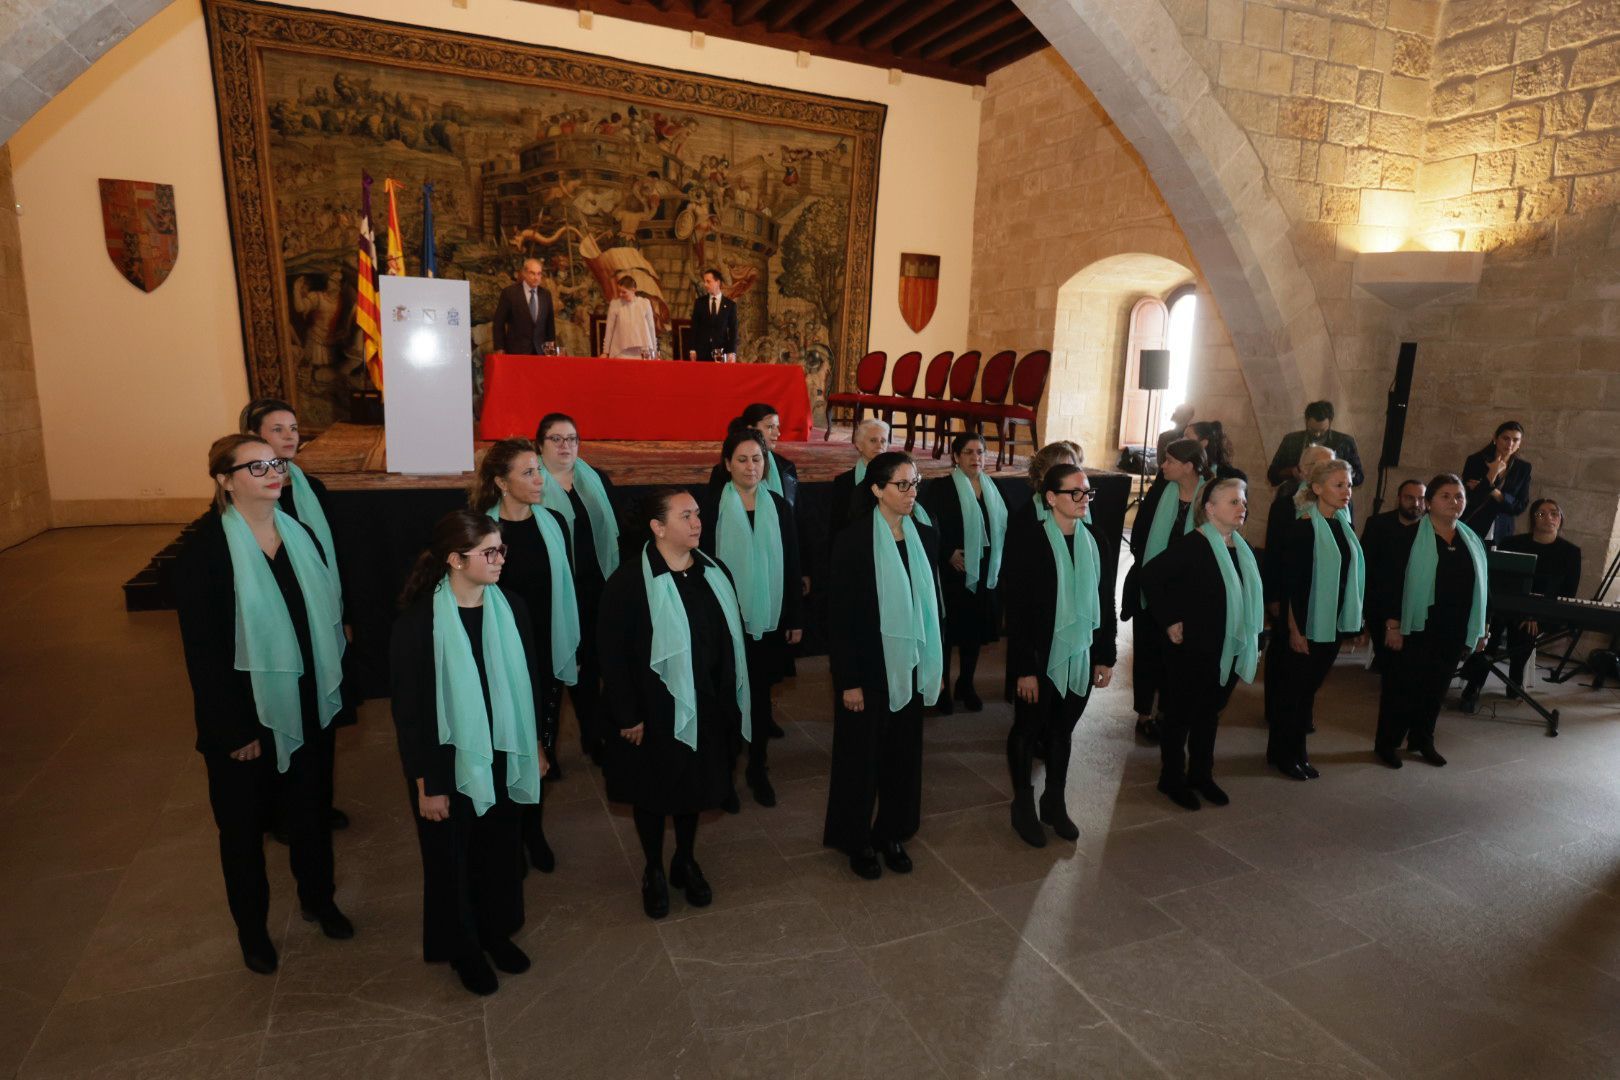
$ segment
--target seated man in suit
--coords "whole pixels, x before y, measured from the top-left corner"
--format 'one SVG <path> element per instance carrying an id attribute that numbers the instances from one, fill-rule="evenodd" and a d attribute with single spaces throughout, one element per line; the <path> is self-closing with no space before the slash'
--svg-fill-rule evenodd
<path id="1" fill-rule="evenodd" d="M 736 362 L 738 347 L 738 315 L 736 302 L 722 293 L 723 282 L 718 269 L 709 268 L 704 271 L 702 277 L 704 291 L 695 299 L 691 323 L 691 347 L 688 354 L 688 360 L 713 360 L 715 350 L 723 351 L 726 362 Z"/>
<path id="2" fill-rule="evenodd" d="M 1298 481 L 1301 475 L 1298 465 L 1302 451 L 1309 445 L 1323 445 L 1334 451 L 1336 457 L 1350 463 L 1353 485 L 1359 486 L 1366 480 L 1355 438 L 1332 429 L 1335 412 L 1332 402 L 1320 399 L 1307 405 L 1304 412 L 1305 429 L 1287 434 L 1281 441 L 1268 469 L 1268 479 L 1275 488 L 1290 479 Z"/>
<path id="3" fill-rule="evenodd" d="M 500 295 L 492 326 L 492 352 L 529 355 L 541 354 L 544 346 L 556 340 L 556 328 L 551 294 L 542 284 L 543 269 L 540 260 L 531 257 L 523 262 L 520 281 L 506 288 Z"/>

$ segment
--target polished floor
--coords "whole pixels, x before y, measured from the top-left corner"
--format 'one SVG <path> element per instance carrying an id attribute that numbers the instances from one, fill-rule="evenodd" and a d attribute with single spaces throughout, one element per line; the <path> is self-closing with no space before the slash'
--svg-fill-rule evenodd
<path id="1" fill-rule="evenodd" d="M 419 962 L 419 867 L 384 702 L 369 704 L 360 727 L 340 735 L 339 794 L 355 825 L 337 837 L 339 900 L 359 927 L 353 942 L 328 942 L 297 917 L 282 849 L 271 848 L 280 972 L 263 978 L 243 969 L 225 906 L 173 614 L 124 614 L 117 589 L 174 530 L 161 527 L 57 531 L 0 554 L 0 1074 L 30 1077 L 653 1078 L 682 1077 L 1616 1077 L 1620 1058 L 1620 691 L 1558 688 L 1564 735 L 1554 740 L 1493 693 L 1478 718 L 1446 713 L 1439 733 L 1450 767 L 1388 770 L 1370 760 L 1374 682 L 1352 664 L 1335 671 L 1323 698 L 1313 756 L 1324 778 L 1301 785 L 1262 772 L 1258 693 L 1242 690 L 1227 713 L 1216 766 L 1233 805 L 1186 814 L 1153 792 L 1156 752 L 1133 742 L 1126 678 L 1096 697 L 1079 730 L 1068 801 L 1083 833 L 1078 844 L 1025 848 L 1007 828 L 1003 706 L 929 722 L 924 824 L 912 849 L 917 871 L 864 884 L 818 844 L 830 731 L 824 662 L 809 662 L 780 701 L 788 736 L 771 747 L 781 806 L 704 821 L 698 855 L 717 893 L 714 906 L 651 923 L 639 911 L 639 858 L 628 816 L 604 802 L 598 776 L 570 755 L 547 803 L 558 872 L 527 880 L 528 923 L 520 940 L 537 962 L 485 1001 L 464 994 L 446 969 Z M 1000 681 L 993 651 L 979 680 L 987 698 Z"/>

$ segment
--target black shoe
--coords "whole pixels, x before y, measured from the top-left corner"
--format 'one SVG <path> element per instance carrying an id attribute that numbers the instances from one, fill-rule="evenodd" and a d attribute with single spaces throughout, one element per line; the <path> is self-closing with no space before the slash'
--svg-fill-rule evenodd
<path id="1" fill-rule="evenodd" d="M 907 874 L 911 872 L 914 864 L 900 841 L 894 841 L 883 846 L 882 851 L 883 862 L 889 870 L 899 874 Z"/>
<path id="2" fill-rule="evenodd" d="M 256 973 L 266 975 L 273 974 L 278 968 L 278 954 L 267 934 L 262 931 L 258 934 L 248 937 L 238 934 L 245 967 Z"/>
<path id="3" fill-rule="evenodd" d="M 1320 777 L 1320 772 L 1307 761 L 1302 761 L 1299 766 L 1307 779 L 1312 780 L 1316 779 Z"/>
<path id="4" fill-rule="evenodd" d="M 1058 837 L 1068 842 L 1078 841 L 1079 833 L 1078 828 L 1068 815 L 1062 798 L 1043 795 L 1040 804 L 1040 821 L 1051 827 Z"/>
<path id="5" fill-rule="evenodd" d="M 542 873 L 551 873 L 555 870 L 556 864 L 555 854 L 542 834 L 536 841 L 525 843 L 529 865 Z"/>
<path id="6" fill-rule="evenodd" d="M 497 991 L 499 983 L 494 971 L 481 953 L 476 956 L 452 962 L 452 967 L 457 973 L 464 988 L 477 996 L 487 996 Z"/>
<path id="7" fill-rule="evenodd" d="M 954 711 L 952 696 L 951 692 L 941 692 L 937 701 L 937 708 L 941 715 L 951 715 Z"/>
<path id="8" fill-rule="evenodd" d="M 1217 806 L 1227 806 L 1230 802 L 1230 797 L 1212 780 L 1206 780 L 1193 786 L 1199 795 L 1210 803 Z"/>
<path id="9" fill-rule="evenodd" d="M 857 876 L 865 880 L 878 880 L 882 875 L 882 867 L 874 850 L 867 848 L 849 857 L 850 868 Z"/>
<path id="10" fill-rule="evenodd" d="M 737 793 L 733 789 L 719 806 L 725 813 L 734 815 L 740 813 L 740 802 Z"/>
<path id="11" fill-rule="evenodd" d="M 642 892 L 644 911 L 649 918 L 662 920 L 669 912 L 669 896 L 667 880 L 662 868 L 648 867 L 643 873 Z"/>
<path id="12" fill-rule="evenodd" d="M 965 709 L 970 712 L 978 712 L 983 710 L 983 702 L 971 684 L 959 683 L 955 690 L 955 697 L 962 702 Z"/>
<path id="13" fill-rule="evenodd" d="M 486 944 L 483 948 L 499 971 L 509 974 L 520 974 L 527 971 L 531 964 L 530 959 L 524 951 L 509 939 L 504 939 L 499 941 Z"/>
<path id="14" fill-rule="evenodd" d="M 672 862 L 669 878 L 669 884 L 674 887 L 683 889 L 688 903 L 694 907 L 704 907 L 709 905 L 713 898 L 712 890 L 695 860 L 688 858 L 684 860 L 678 859 Z"/>
<path id="15" fill-rule="evenodd" d="M 1159 739 L 1159 729 L 1157 719 L 1153 717 L 1139 717 L 1135 724 L 1135 732 L 1137 736 L 1150 744 L 1156 744 Z"/>
<path id="16" fill-rule="evenodd" d="M 1025 786 L 1016 791 L 1011 806 L 1011 822 L 1014 832 L 1026 843 L 1035 848 L 1043 848 L 1046 843 L 1045 832 L 1037 815 L 1031 787 Z"/>
<path id="17" fill-rule="evenodd" d="M 1419 750 L 1419 755 L 1424 761 L 1432 766 L 1439 767 L 1444 767 L 1447 763 L 1447 759 L 1440 754 L 1437 750 L 1432 747 L 1427 747 Z"/>
<path id="18" fill-rule="evenodd" d="M 330 939 L 339 940 L 351 939 L 354 935 L 354 928 L 351 922 L 332 901 L 328 901 L 318 909 L 302 909 L 302 918 L 308 922 L 318 922 L 324 935 Z"/>
<path id="19" fill-rule="evenodd" d="M 337 831 L 348 828 L 350 824 L 350 819 L 344 811 L 338 808 L 333 807 L 328 809 L 328 824 L 331 830 Z"/>
<path id="20" fill-rule="evenodd" d="M 1201 809 L 1201 804 L 1192 789 L 1183 784 L 1175 787 L 1170 787 L 1160 782 L 1157 789 L 1162 793 L 1166 794 L 1175 804 L 1191 811 L 1195 811 Z"/>
<path id="21" fill-rule="evenodd" d="M 1396 750 L 1385 748 L 1375 748 L 1374 752 L 1377 759 L 1392 769 L 1399 769 L 1403 767 L 1403 763 Z"/>
<path id="22" fill-rule="evenodd" d="M 1311 778 L 1299 763 L 1293 762 L 1284 762 L 1275 766 L 1280 774 L 1290 779 L 1303 782 Z"/>
<path id="23" fill-rule="evenodd" d="M 779 739 L 785 737 L 786 732 L 774 718 L 774 716 L 766 716 L 761 726 L 764 733 L 767 737 L 774 739 Z"/>
<path id="24" fill-rule="evenodd" d="M 777 802 L 776 794 L 773 786 L 766 771 L 761 771 L 751 774 L 747 777 L 747 781 L 756 803 L 763 807 L 769 808 L 775 806 Z"/>
<path id="25" fill-rule="evenodd" d="M 1472 715 L 1477 713 L 1480 694 L 1479 688 L 1470 686 L 1464 688 L 1459 703 L 1459 709 L 1465 714 Z"/>

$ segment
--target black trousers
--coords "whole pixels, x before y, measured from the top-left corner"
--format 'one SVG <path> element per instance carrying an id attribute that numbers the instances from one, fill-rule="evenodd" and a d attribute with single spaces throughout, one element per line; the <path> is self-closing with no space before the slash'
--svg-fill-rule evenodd
<path id="1" fill-rule="evenodd" d="M 503 778 L 497 780 L 497 802 L 479 817 L 469 799 L 458 793 L 450 795 L 450 818 L 432 823 L 419 814 L 415 779 L 407 780 L 411 812 L 415 822 L 423 866 L 423 957 L 428 962 L 443 962 L 472 957 L 488 944 L 509 939 L 524 925 L 524 905 L 522 887 L 521 807 L 508 799 Z"/>
<path id="2" fill-rule="evenodd" d="M 306 725 L 306 742 L 290 757 L 287 773 L 278 772 L 273 741 L 265 737 L 260 757 L 250 761 L 235 761 L 226 753 L 205 753 L 211 809 L 219 834 L 220 857 L 229 907 L 240 933 L 255 936 L 265 933 L 269 906 L 269 890 L 264 853 L 264 834 L 271 820 L 279 821 L 288 832 L 290 864 L 302 908 L 316 909 L 331 901 L 334 893 L 334 861 L 330 824 L 333 730 Z"/>
<path id="3" fill-rule="evenodd" d="M 1525 669 L 1533 651 L 1535 638 L 1515 622 L 1511 625 L 1496 623 L 1492 627 L 1485 654 L 1474 653 L 1466 664 L 1466 679 L 1465 692 L 1478 694 L 1490 672 L 1490 660 L 1487 654 L 1494 653 L 1501 648 L 1505 639 L 1508 647 L 1509 672 L 1513 682 L 1522 686 Z M 1557 627 L 1544 627 L 1544 631 L 1551 631 Z"/>
<path id="4" fill-rule="evenodd" d="M 777 675 L 775 668 L 781 661 L 768 646 L 745 634 L 744 639 L 745 661 L 748 667 L 750 695 L 751 739 L 746 741 L 747 776 L 763 774 L 768 769 L 768 752 L 770 740 L 767 730 L 773 707 L 772 691 Z"/>
<path id="5" fill-rule="evenodd" d="M 1341 650 L 1341 642 L 1337 640 L 1328 643 L 1308 642 L 1308 654 L 1296 653 L 1289 644 L 1285 626 L 1280 634 L 1275 632 L 1266 657 L 1265 688 L 1265 708 L 1269 731 L 1266 759 L 1279 764 L 1308 762 L 1307 736 L 1314 723 L 1314 700 Z"/>
<path id="6" fill-rule="evenodd" d="M 1402 650 L 1390 652 L 1390 661 L 1383 676 L 1375 748 L 1396 751 L 1404 741 L 1413 750 L 1432 749 L 1438 715 L 1463 653 L 1465 629 L 1444 627 L 1406 635 Z"/>
<path id="7" fill-rule="evenodd" d="M 1237 682 L 1236 674 L 1230 675 L 1223 684 L 1217 677 L 1218 665 L 1209 654 L 1184 654 L 1185 646 L 1169 645 L 1166 650 L 1167 669 L 1174 675 L 1165 679 L 1161 691 L 1163 716 L 1159 726 L 1161 763 L 1160 786 L 1169 788 L 1200 784 L 1212 780 L 1213 754 L 1219 716 L 1229 700 Z"/>
<path id="8" fill-rule="evenodd" d="M 835 712 L 833 745 L 823 843 L 852 855 L 869 848 L 907 840 L 915 835 L 920 820 L 923 716 L 922 696 L 916 693 L 909 704 L 898 712 L 888 712 L 884 702 L 869 695 L 863 712 L 848 712 L 839 701 Z"/>
<path id="9" fill-rule="evenodd" d="M 1166 657 L 1169 644 L 1164 628 L 1148 610 L 1141 610 L 1134 617 L 1134 639 L 1132 665 L 1133 699 L 1136 713 L 1140 716 L 1153 716 L 1156 697 L 1163 708 L 1161 686 L 1164 680 Z"/>
<path id="10" fill-rule="evenodd" d="M 599 751 L 605 736 L 601 729 L 601 670 L 593 648 L 588 656 L 582 647 L 579 658 L 578 681 L 568 691 L 579 728 L 581 751 L 594 757 Z"/>
<path id="11" fill-rule="evenodd" d="M 1064 794 L 1072 750 L 1073 732 L 1089 700 L 1089 693 L 1083 696 L 1060 692 L 1046 675 L 1039 676 L 1038 700 L 1032 704 L 1015 697 L 1013 724 L 1008 734 L 1007 752 L 1010 776 L 1015 794 L 1032 786 L 1032 759 L 1037 747 L 1044 752 L 1045 768 L 1043 800 L 1061 801 Z"/>

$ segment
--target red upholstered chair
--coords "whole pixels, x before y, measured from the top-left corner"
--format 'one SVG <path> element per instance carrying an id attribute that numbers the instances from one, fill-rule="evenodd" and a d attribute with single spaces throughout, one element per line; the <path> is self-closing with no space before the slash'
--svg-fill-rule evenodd
<path id="1" fill-rule="evenodd" d="M 890 425 L 892 437 L 896 412 L 905 412 L 909 418 L 909 411 L 915 400 L 916 385 L 921 369 L 921 353 L 915 350 L 903 354 L 896 360 L 890 380 L 890 394 L 878 397 L 870 403 L 875 413 L 881 413 L 883 420 Z"/>
<path id="2" fill-rule="evenodd" d="M 1001 425 L 1004 435 L 1010 436 L 1010 442 L 1003 440 L 1007 453 L 1007 460 L 1010 464 L 1016 455 L 1017 426 L 1028 427 L 1032 454 L 1037 448 L 1034 426 L 1049 374 L 1051 355 L 1050 350 L 1036 350 L 1025 355 L 1018 363 L 1012 382 L 1013 402 L 1001 418 Z"/>
<path id="3" fill-rule="evenodd" d="M 913 448 L 920 418 L 931 414 L 930 401 L 936 402 L 942 399 L 946 391 L 951 370 L 951 363 L 954 351 L 944 351 L 931 359 L 924 375 L 924 399 L 915 399 L 911 407 L 906 409 L 906 419 L 904 425 L 907 435 L 905 447 L 908 452 Z"/>
<path id="4" fill-rule="evenodd" d="M 934 410 L 938 422 L 933 453 L 936 458 L 942 456 L 945 441 L 950 431 L 950 420 L 963 415 L 958 409 L 960 405 L 972 401 L 980 367 L 981 351 L 972 350 L 959 355 L 952 365 L 949 380 L 950 403 Z"/>
<path id="5" fill-rule="evenodd" d="M 1014 350 L 1003 350 L 993 355 L 984 367 L 980 388 L 980 402 L 989 405 L 1004 405 L 1011 385 L 1017 355 Z M 1004 425 L 999 415 L 983 417 L 970 416 L 965 418 L 971 425 L 973 431 L 980 431 L 985 420 L 996 423 L 1000 445 L 1006 445 Z M 998 450 L 997 469 L 1001 467 L 1001 455 Z"/>
<path id="6" fill-rule="evenodd" d="M 865 355 L 857 366 L 855 391 L 834 393 L 827 396 L 827 424 L 824 441 L 829 440 L 836 410 L 843 409 L 853 412 L 852 423 L 858 424 L 868 403 L 880 394 L 887 367 L 887 354 L 883 351 L 873 351 Z"/>

